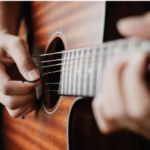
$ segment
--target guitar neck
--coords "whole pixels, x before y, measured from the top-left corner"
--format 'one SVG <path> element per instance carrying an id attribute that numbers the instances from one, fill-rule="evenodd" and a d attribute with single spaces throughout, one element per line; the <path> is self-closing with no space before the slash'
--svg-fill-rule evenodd
<path id="1" fill-rule="evenodd" d="M 64 95 L 79 96 L 92 97 L 97 93 L 101 86 L 101 79 L 103 70 L 107 64 L 111 63 L 112 58 L 119 53 L 126 51 L 135 51 L 139 50 L 144 51 L 148 53 L 150 53 L 150 43 L 148 40 L 144 40 L 129 38 L 130 39 L 126 39 L 109 42 L 103 44 L 103 45 L 95 47 L 89 47 L 77 49 L 70 50 L 66 50 L 64 54 L 63 52 L 62 58 L 62 62 L 61 75 L 59 89 L 59 94 Z"/>

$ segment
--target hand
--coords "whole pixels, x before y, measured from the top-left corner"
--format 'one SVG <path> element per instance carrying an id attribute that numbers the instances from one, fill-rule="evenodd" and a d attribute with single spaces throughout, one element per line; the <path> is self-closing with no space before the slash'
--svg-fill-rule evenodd
<path id="1" fill-rule="evenodd" d="M 134 53 L 124 53 L 119 55 L 114 58 L 111 65 L 106 67 L 103 73 L 101 90 L 96 96 L 93 101 L 92 105 L 95 118 L 98 126 L 102 133 L 109 133 L 118 130 L 123 129 L 127 129 L 143 135 L 150 138 L 150 90 L 147 85 L 145 81 L 144 76 L 146 68 L 147 55 L 144 53 L 138 51 Z M 137 17 L 129 17 L 125 19 L 119 21 L 117 25 L 119 30 L 122 35 L 129 36 L 133 36 L 145 38 L 150 38 L 150 13 L 145 14 L 145 15 Z"/>
<path id="2" fill-rule="evenodd" d="M 0 33 L 0 103 L 1 103 L 5 106 L 9 113 L 12 117 L 18 117 L 29 112 L 34 109 L 35 105 L 36 96 L 35 89 L 39 84 L 39 82 L 33 83 L 32 84 L 27 82 L 19 81 L 12 80 L 8 74 L 7 73 L 6 68 L 12 65 L 12 64 L 16 64 L 19 70 L 19 71 L 26 81 L 27 80 L 32 81 L 37 79 L 41 76 L 31 57 L 29 53 L 28 47 L 25 41 L 21 39 L 18 37 L 3 33 Z"/>

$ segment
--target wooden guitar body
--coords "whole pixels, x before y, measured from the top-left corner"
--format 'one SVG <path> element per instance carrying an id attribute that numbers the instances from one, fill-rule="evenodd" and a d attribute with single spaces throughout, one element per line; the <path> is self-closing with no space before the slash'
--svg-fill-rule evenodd
<path id="1" fill-rule="evenodd" d="M 46 89 L 50 90 L 52 86 L 45 86 L 44 82 L 57 81 L 57 76 L 51 75 L 44 78 L 41 86 L 37 89 L 40 106 L 36 111 L 26 115 L 24 119 L 15 119 L 10 117 L 5 109 L 3 109 L 2 128 L 3 146 L 4 150 L 83 150 L 146 150 L 150 149 L 149 141 L 136 134 L 126 131 L 117 132 L 110 135 L 103 135 L 98 129 L 92 113 L 91 104 L 92 99 L 67 96 L 59 96 L 55 93 L 51 92 L 45 92 Z M 149 9 L 146 2 L 134 3 L 136 2 L 107 2 L 109 3 L 101 2 L 44 2 L 31 2 L 30 5 L 27 4 L 25 16 L 29 15 L 27 19 L 27 24 L 29 33 L 28 40 L 30 39 L 29 43 L 29 47 L 33 49 L 32 55 L 37 55 L 45 53 L 49 53 L 86 46 L 98 45 L 106 41 L 119 38 L 121 37 L 117 31 L 115 26 L 118 19 L 126 16 L 144 13 Z M 47 57 L 43 59 L 55 59 Z M 133 5 L 135 9 L 133 11 Z"/>

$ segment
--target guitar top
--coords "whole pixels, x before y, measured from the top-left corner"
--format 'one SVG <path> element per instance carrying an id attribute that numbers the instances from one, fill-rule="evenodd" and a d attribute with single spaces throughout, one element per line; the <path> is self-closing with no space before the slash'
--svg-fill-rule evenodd
<path id="1" fill-rule="evenodd" d="M 37 110 L 25 116 L 25 119 L 15 119 L 10 117 L 4 107 L 2 110 L 2 124 L 3 150 L 17 150 L 15 149 L 25 150 L 82 150 L 146 150 L 150 149 L 150 145 L 149 141 L 140 136 L 128 131 L 121 131 L 108 135 L 104 135 L 99 131 L 92 113 L 91 104 L 92 99 L 100 88 L 101 76 L 102 71 L 106 64 L 111 62 L 111 57 L 118 53 L 127 50 L 135 50 L 139 47 L 150 54 L 150 42 L 146 40 L 133 39 L 115 40 L 122 38 L 117 31 L 116 26 L 117 20 L 123 17 L 141 14 L 149 10 L 149 2 L 64 2 L 51 2 L 36 1 L 32 2 L 24 2 L 23 14 L 25 19 L 20 23 L 19 36 L 28 42 L 31 54 L 35 62 L 41 73 L 45 73 L 40 86 L 37 88 L 38 104 Z M 103 42 L 113 40 L 115 41 L 103 45 Z M 16 70 L 15 65 L 11 69 Z"/>

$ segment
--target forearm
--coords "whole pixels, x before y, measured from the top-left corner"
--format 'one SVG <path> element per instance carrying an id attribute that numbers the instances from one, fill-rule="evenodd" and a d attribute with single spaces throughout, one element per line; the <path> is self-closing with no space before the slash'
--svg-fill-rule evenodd
<path id="1" fill-rule="evenodd" d="M 0 31 L 5 31 L 10 34 L 16 35 L 18 31 L 18 27 L 20 22 L 21 16 L 21 2 L 7 2 L 1 1 L 0 4 Z"/>

